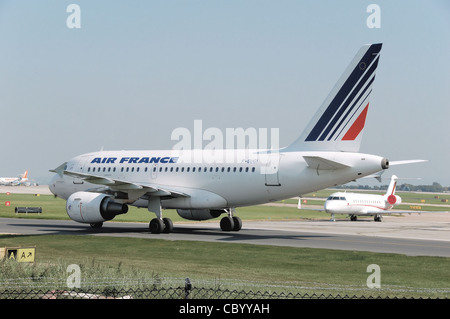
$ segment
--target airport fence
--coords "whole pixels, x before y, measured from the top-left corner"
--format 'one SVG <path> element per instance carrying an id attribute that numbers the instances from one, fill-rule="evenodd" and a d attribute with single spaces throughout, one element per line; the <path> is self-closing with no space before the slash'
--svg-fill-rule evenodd
<path id="1" fill-rule="evenodd" d="M 96 283 L 85 284 L 85 288 L 69 288 L 62 282 L 57 284 L 48 282 L 37 285 L 24 286 L 17 282 L 6 284 L 0 282 L 0 299 L 409 299 L 448 298 L 449 291 L 433 291 L 436 295 L 429 295 L 430 291 L 413 291 L 400 287 L 379 291 L 368 290 L 363 288 L 349 288 L 335 292 L 326 291 L 323 287 L 307 287 L 271 286 L 261 289 L 257 286 L 242 288 L 234 288 L 224 287 L 223 282 L 209 282 L 205 285 L 204 283 L 195 281 L 198 285 L 192 283 L 189 278 L 185 278 L 183 283 L 178 280 L 171 280 L 163 282 L 159 279 L 143 283 L 129 282 L 125 285 L 113 282 L 109 279 L 100 284 Z M 253 284 L 245 283 L 250 286 Z"/>

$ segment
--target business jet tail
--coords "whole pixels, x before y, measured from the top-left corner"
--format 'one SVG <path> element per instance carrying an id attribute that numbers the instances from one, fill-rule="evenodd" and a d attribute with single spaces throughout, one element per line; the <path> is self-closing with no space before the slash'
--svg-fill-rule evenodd
<path id="1" fill-rule="evenodd" d="M 358 152 L 359 150 L 364 127 L 369 105 L 369 98 L 371 93 L 377 67 L 382 44 L 371 44 L 362 46 L 343 74 L 299 138 L 286 148 L 285 151 L 339 151 Z"/>

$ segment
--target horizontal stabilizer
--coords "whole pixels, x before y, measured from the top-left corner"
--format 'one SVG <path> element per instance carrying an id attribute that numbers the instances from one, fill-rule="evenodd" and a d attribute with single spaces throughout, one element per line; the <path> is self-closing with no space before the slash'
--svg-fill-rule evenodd
<path id="1" fill-rule="evenodd" d="M 333 170 L 345 168 L 349 168 L 350 166 L 331 160 L 318 156 L 302 156 L 305 160 L 309 167 L 318 170 Z"/>
<path id="2" fill-rule="evenodd" d="M 416 163 L 426 162 L 429 160 L 403 160 L 399 161 L 392 161 L 388 164 L 391 166 L 400 165 Z"/>

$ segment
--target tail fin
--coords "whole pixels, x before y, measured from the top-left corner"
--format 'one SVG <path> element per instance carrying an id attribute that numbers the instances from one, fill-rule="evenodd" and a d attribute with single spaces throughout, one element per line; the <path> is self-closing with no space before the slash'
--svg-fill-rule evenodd
<path id="1" fill-rule="evenodd" d="M 384 196 L 391 205 L 395 204 L 398 200 L 395 194 L 397 182 L 398 177 L 396 175 L 392 175 L 390 184 L 389 185 L 386 193 Z"/>
<path id="2" fill-rule="evenodd" d="M 364 127 L 369 104 L 369 97 L 371 93 L 382 44 L 373 44 L 365 45 L 360 49 L 317 112 L 300 137 L 285 149 L 287 151 L 310 150 L 347 151 L 355 152 L 359 151 L 362 136 L 362 132 Z"/>
<path id="3" fill-rule="evenodd" d="M 22 179 L 27 179 L 28 171 L 26 170 L 22 177 Z"/>
<path id="4" fill-rule="evenodd" d="M 398 177 L 396 175 L 392 175 L 390 184 L 389 185 L 386 194 L 387 196 L 391 195 L 395 195 L 395 193 L 397 182 Z"/>

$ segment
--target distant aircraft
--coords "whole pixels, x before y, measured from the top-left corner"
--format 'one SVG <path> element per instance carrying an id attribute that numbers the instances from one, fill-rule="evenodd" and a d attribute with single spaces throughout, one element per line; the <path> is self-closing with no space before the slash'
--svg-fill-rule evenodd
<path id="1" fill-rule="evenodd" d="M 66 209 L 70 218 L 78 222 L 90 224 L 93 228 L 101 227 L 104 222 L 128 211 L 128 205 L 147 208 L 157 216 L 150 221 L 149 228 L 152 233 L 171 232 L 174 226 L 169 218 L 163 218 L 163 209 L 175 209 L 182 218 L 193 220 L 204 220 L 216 218 L 223 214 L 227 215 L 220 220 L 220 226 L 223 231 L 239 231 L 243 224 L 235 214 L 235 208 L 277 201 L 348 182 L 386 169 L 395 164 L 380 156 L 358 153 L 364 127 L 382 44 L 368 44 L 360 49 L 304 131 L 293 143 L 284 148 L 272 150 L 261 149 L 251 150 L 238 150 L 234 149 L 216 150 L 215 154 L 222 155 L 222 160 L 208 157 L 212 150 L 184 150 L 179 152 L 172 150 L 140 151 L 102 151 L 80 155 L 50 171 L 57 173 L 48 187 L 54 194 L 67 200 Z M 303 112 L 299 108 L 298 117 Z"/>
<path id="2" fill-rule="evenodd" d="M 325 202 L 324 209 L 326 212 L 331 214 L 331 220 L 335 222 L 335 214 L 348 214 L 352 221 L 356 221 L 358 216 L 374 216 L 374 221 L 381 221 L 382 215 L 389 214 L 414 213 L 439 213 L 439 211 L 400 210 L 393 210 L 391 209 L 402 202 L 401 197 L 395 194 L 398 176 L 393 175 L 389 186 L 386 193 L 383 195 L 379 195 L 355 193 L 337 192 L 330 195 Z"/>
<path id="3" fill-rule="evenodd" d="M 29 182 L 28 181 L 27 174 L 28 176 L 28 172 L 27 169 L 24 173 L 24 174 L 19 175 L 19 177 L 0 177 L 0 185 L 15 186 Z"/>

